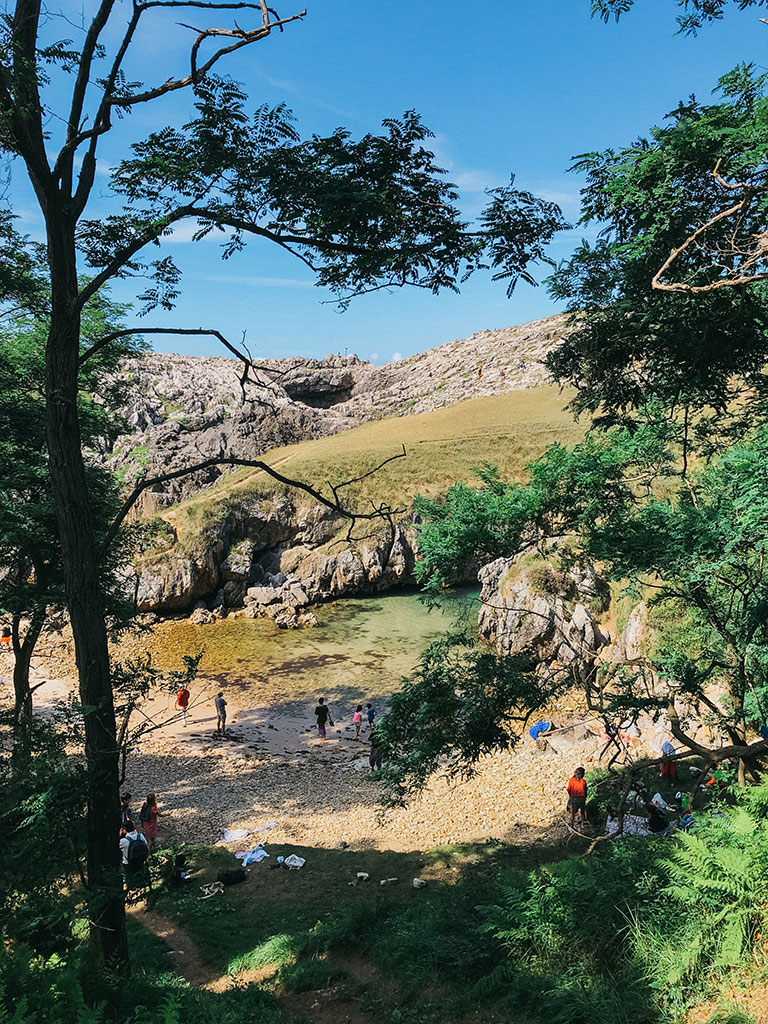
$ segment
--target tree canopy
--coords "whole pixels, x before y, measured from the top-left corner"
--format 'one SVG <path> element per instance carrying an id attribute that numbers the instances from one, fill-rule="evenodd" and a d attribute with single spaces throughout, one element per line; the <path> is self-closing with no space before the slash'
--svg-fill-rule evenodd
<path id="1" fill-rule="evenodd" d="M 733 203 L 733 196 L 711 174 L 718 162 L 733 179 L 764 177 L 768 152 L 766 77 L 751 66 L 741 66 L 719 79 L 717 104 L 702 104 L 694 98 L 681 104 L 647 135 L 620 149 L 585 154 L 575 160 L 572 170 L 586 174 L 580 224 L 600 227 L 597 242 L 583 241 L 574 254 L 559 265 L 549 281 L 550 293 L 572 310 L 572 333 L 546 360 L 556 380 L 577 387 L 573 409 L 618 419 L 654 398 L 671 408 L 714 409 L 720 420 L 738 399 L 763 402 L 763 369 L 768 352 L 765 292 L 763 283 L 696 294 L 659 291 L 651 282 L 674 247 Z M 677 277 L 692 283 L 712 281 L 723 273 L 723 261 L 712 253 L 716 240 L 710 237 L 705 251 L 700 245 L 681 254 Z M 744 237 L 760 232 L 764 223 L 764 198 L 738 228 Z M 713 232 L 728 245 L 734 226 L 725 220 Z M 707 421 L 698 419 L 700 434 Z"/>

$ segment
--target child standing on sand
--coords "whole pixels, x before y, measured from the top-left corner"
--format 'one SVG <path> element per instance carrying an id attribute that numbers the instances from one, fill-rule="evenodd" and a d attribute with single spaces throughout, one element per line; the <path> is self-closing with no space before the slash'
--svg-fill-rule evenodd
<path id="1" fill-rule="evenodd" d="M 360 732 L 362 723 L 363 713 L 362 705 L 358 705 L 353 716 L 353 722 L 355 726 L 355 740 L 360 740 Z"/>

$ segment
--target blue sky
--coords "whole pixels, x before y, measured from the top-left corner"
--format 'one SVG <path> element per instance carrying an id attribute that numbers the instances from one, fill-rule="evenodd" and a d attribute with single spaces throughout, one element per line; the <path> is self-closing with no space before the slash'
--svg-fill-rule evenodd
<path id="1" fill-rule="evenodd" d="M 301 134 L 326 133 L 343 124 L 355 134 L 377 129 L 382 119 L 415 107 L 434 132 L 433 149 L 461 191 L 463 208 L 469 217 L 483 207 L 483 189 L 506 183 L 513 171 L 518 185 L 560 202 L 568 219 L 577 220 L 579 177 L 565 173 L 574 154 L 630 142 L 692 92 L 706 98 L 718 77 L 740 60 L 768 63 L 768 26 L 759 24 L 757 11 L 734 12 L 693 38 L 676 35 L 674 0 L 644 0 L 616 26 L 589 18 L 589 0 L 476 0 L 471 4 L 430 0 L 306 0 L 307 18 L 237 54 L 218 68 L 244 84 L 255 105 L 285 101 L 294 110 Z M 341 315 L 299 262 L 267 243 L 254 243 L 227 262 L 221 262 L 217 241 L 191 242 L 184 227 L 168 246 L 184 271 L 182 296 L 173 315 L 154 313 L 143 324 L 214 327 L 236 340 L 246 331 L 251 350 L 262 356 L 319 355 L 347 350 L 382 363 L 479 330 L 528 321 L 557 311 L 543 289 L 520 285 L 510 300 L 503 285 L 477 275 L 456 295 L 403 290 L 360 297 Z M 128 73 L 149 83 L 183 71 L 191 33 L 175 25 L 179 20 L 201 25 L 200 12 L 149 12 Z M 182 119 L 189 112 L 189 95 L 177 94 L 160 103 L 138 108 L 107 141 L 101 155 L 104 169 L 121 155 L 127 142 L 164 123 Z M 153 341 L 157 350 L 215 354 L 215 345 L 204 340 L 167 338 Z M 17 206 L 25 229 L 35 233 L 38 223 L 31 198 L 16 175 Z M 554 259 L 565 257 L 582 232 L 566 232 L 550 249 Z M 279 12 L 284 16 L 302 8 L 281 0 Z M 132 287 L 119 285 L 114 297 L 130 300 Z M 237 21 L 247 27 L 248 16 L 238 12 Z M 78 35 L 66 26 L 58 34 Z"/>

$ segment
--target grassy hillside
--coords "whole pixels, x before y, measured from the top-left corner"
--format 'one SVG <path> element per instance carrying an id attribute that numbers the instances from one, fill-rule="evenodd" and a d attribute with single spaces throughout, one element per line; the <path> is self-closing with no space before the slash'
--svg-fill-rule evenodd
<path id="1" fill-rule="evenodd" d="M 361 475 L 405 447 L 407 454 L 345 492 L 361 504 L 372 501 L 409 506 L 416 493 L 433 496 L 444 493 L 453 482 L 473 480 L 473 468 L 486 461 L 496 464 L 505 478 L 520 478 L 527 463 L 556 441 L 572 442 L 583 434 L 583 428 L 563 409 L 569 397 L 553 385 L 470 400 L 433 412 L 372 422 L 339 434 L 271 451 L 263 460 L 291 478 L 307 482 L 329 494 L 327 482 L 338 483 Z M 194 532 L 221 502 L 253 492 L 265 494 L 282 489 L 281 485 L 262 472 L 243 470 L 226 475 L 213 487 L 173 508 L 172 517 L 182 533 Z"/>

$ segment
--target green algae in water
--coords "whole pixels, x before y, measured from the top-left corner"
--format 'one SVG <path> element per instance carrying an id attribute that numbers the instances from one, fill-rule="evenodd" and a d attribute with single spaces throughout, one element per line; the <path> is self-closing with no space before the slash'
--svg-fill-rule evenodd
<path id="1" fill-rule="evenodd" d="M 245 691 L 258 703 L 276 704 L 309 699 L 323 693 L 330 701 L 351 701 L 386 697 L 399 688 L 403 677 L 410 674 L 427 645 L 459 621 L 476 628 L 478 588 L 458 590 L 440 609 L 429 609 L 415 593 L 389 593 L 371 597 L 355 597 L 314 608 L 320 626 L 296 630 L 279 630 L 270 619 L 226 619 L 200 626 L 183 619 L 159 623 L 148 646 L 163 669 L 178 667 L 182 655 L 206 648 L 199 672 L 199 681 L 210 680 Z"/>

